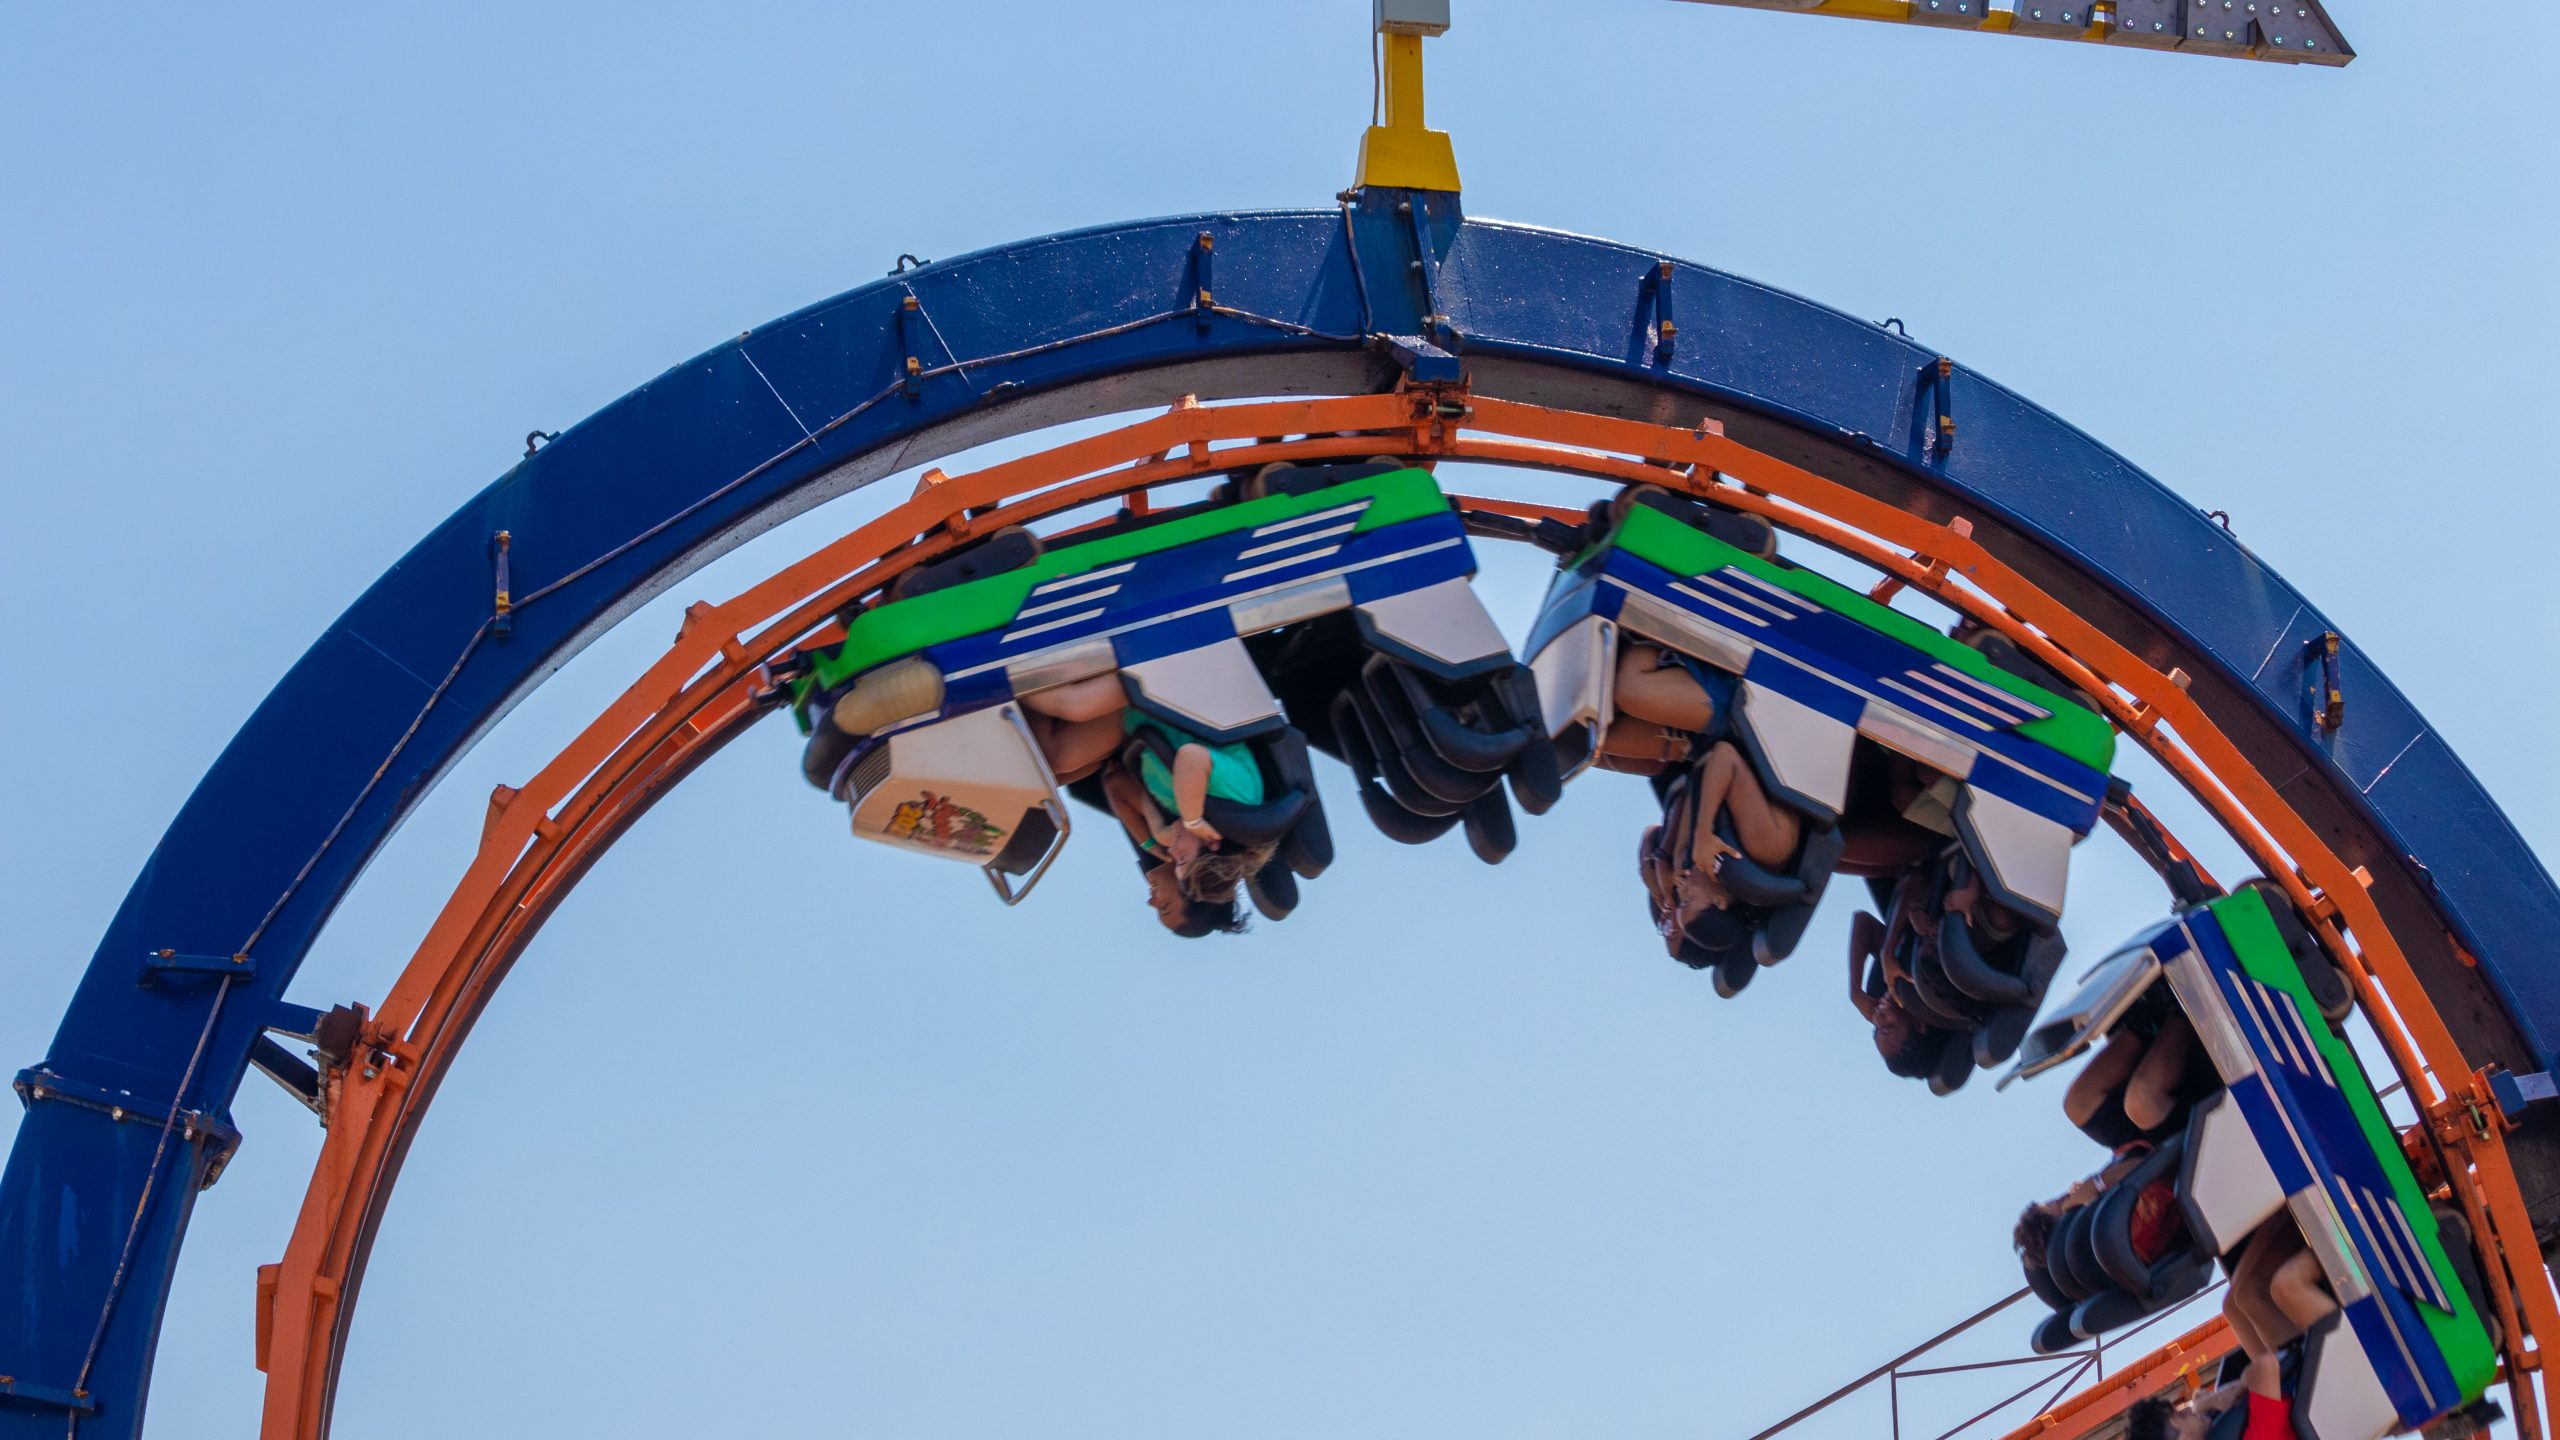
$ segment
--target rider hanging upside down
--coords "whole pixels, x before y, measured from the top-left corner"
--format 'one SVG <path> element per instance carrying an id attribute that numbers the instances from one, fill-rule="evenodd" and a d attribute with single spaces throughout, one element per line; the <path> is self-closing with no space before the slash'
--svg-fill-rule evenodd
<path id="1" fill-rule="evenodd" d="M 2183 1011 L 2172 1008 L 2159 1022 L 2156 1035 L 2147 1036 L 2132 1023 L 2118 1027 L 2106 1044 L 2072 1082 L 2063 1099 L 2067 1119 L 2091 1139 L 2119 1153 L 2136 1144 L 2161 1139 L 2174 1128 L 2183 1127 L 2193 1104 L 2220 1087 L 2220 1080 L 2200 1050 L 2195 1032 Z"/>
<path id="2" fill-rule="evenodd" d="M 2245 1241 L 2231 1270 L 2223 1313 L 2242 1349 L 2254 1361 L 2272 1361 L 2280 1348 L 2314 1327 L 2340 1307 L 2316 1255 L 2309 1250 L 2291 1214 L 2281 1211 L 2254 1231 Z"/>
<path id="3" fill-rule="evenodd" d="M 1686 656 L 1634 639 L 1620 648 L 1615 679 L 1615 717 L 1601 738 L 1598 764 L 1615 770 L 1652 775 L 1689 772 L 1663 826 L 1646 831 L 1639 866 L 1662 924 L 1673 933 L 1709 910 L 1729 908 L 1733 898 L 1716 877 L 1724 856 L 1739 853 L 1767 867 L 1782 866 L 1793 856 L 1802 835 L 1802 816 L 1770 798 L 1748 759 L 1731 740 L 1716 740 L 1700 751 L 1699 735 L 1712 729 L 1733 696 L 1734 680 Z M 1728 818 L 1739 844 L 1728 843 L 1718 831 L 1718 817 Z"/>
<path id="4" fill-rule="evenodd" d="M 1128 706 L 1120 675 L 1112 672 L 1029 694 L 1021 700 L 1034 734 L 1061 785 L 1098 775 L 1112 809 L 1141 853 L 1152 904 L 1165 926 L 1187 936 L 1243 930 L 1237 890 L 1271 861 L 1275 845 L 1232 845 L 1204 815 L 1210 797 L 1254 805 L 1265 799 L 1261 769 L 1247 744 L 1211 742 Z M 1144 738 L 1151 732 L 1173 752 L 1169 764 Z"/>

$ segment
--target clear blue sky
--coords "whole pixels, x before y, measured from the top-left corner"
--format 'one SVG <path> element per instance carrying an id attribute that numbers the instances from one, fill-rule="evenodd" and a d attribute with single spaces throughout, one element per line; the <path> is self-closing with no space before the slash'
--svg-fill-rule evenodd
<path id="1" fill-rule="evenodd" d="M 1730 1005 L 1658 953 L 1629 870 L 1642 787 L 1595 777 L 1491 871 L 1451 843 L 1413 852 L 1356 832 L 1298 917 L 1237 942 L 1181 944 L 1159 934 L 1116 847 L 1080 842 L 1032 905 L 1002 913 L 967 872 L 852 844 L 778 729 L 746 737 L 648 818 L 563 908 L 482 1024 L 412 1156 L 375 1253 L 338 1408 L 342 1434 L 1355 1435 L 1743 1434 L 2016 1283 L 2007 1221 L 2089 1165 L 2047 1086 L 1937 1100 L 1882 1073 L 1839 995 L 1844 895 L 1785 969 Z M 0 1060 L 33 1062 L 112 908 L 198 774 L 302 647 L 378 572 L 520 451 L 685 356 L 889 267 L 1071 226 L 1204 208 L 1320 204 L 1345 182 L 1369 102 L 1363 4 L 802 5 L 30 6 L 0 14 L 0 441 L 13 657 L 0 718 Z M 2551 135 L 2560 121 L 2532 5 L 2333 0 L 2363 57 L 2347 72 L 2299 71 L 1623 0 L 1458 0 L 1459 29 L 1432 48 L 1431 115 L 1454 133 L 1471 211 L 1608 235 L 1777 284 L 1913 333 L 2062 413 L 2234 525 L 2378 657 L 2549 856 L 2560 838 L 2546 731 L 2560 700 L 2543 548 L 2560 506 L 2542 441 L 2556 389 Z M 723 560 L 583 656 L 464 763 L 384 853 L 295 983 L 307 1004 L 379 997 L 467 857 L 489 786 L 523 779 L 663 645 L 684 602 L 729 593 L 844 524 L 859 496 Z M 320 1133 L 254 1075 L 236 1107 L 248 1145 L 200 1207 L 168 1316 L 150 1433 L 171 1440 L 244 1434 L 259 1400 L 250 1329 L 253 1266 L 280 1256 Z M 2161 904 L 2104 840 L 2082 850 L 2068 934 L 2093 959 Z M 1486 592 L 1515 627 L 1535 602 L 1536 559 L 1492 556 Z M 1962 1386 L 1912 1396 L 1914 1424 L 1965 1414 Z M 1882 1398 L 1818 1433 L 1877 1434 Z"/>

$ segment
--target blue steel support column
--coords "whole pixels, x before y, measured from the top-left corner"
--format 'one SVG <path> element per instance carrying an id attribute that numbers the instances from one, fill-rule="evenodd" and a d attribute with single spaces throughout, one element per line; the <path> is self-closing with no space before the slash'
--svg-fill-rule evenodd
<path id="1" fill-rule="evenodd" d="M 2560 1056 L 2560 976 L 2537 964 L 2536 947 L 2560 928 L 2560 892 L 2449 750 L 2351 644 L 2342 649 L 2347 721 L 2332 735 L 2312 721 L 2294 648 L 2333 627 L 2191 506 L 2069 426 L 1958 367 L 1933 397 L 1962 417 L 1957 446 L 1921 446 L 1920 379 L 1935 354 L 1876 327 L 1734 277 L 1582 237 L 1461 219 L 1452 196 L 1369 192 L 1345 216 L 1332 210 L 1191 217 L 1060 235 L 907 271 L 782 319 L 667 372 L 551 442 L 473 499 L 382 576 L 283 678 L 189 798 L 108 929 L 46 1058 L 20 1078 L 28 1112 L 1 1186 L 0 1435 L 61 1435 L 75 1385 L 81 1435 L 137 1434 L 162 1302 L 197 1186 L 229 1145 L 225 1116 L 255 1039 L 327 917 L 381 840 L 479 733 L 598 630 L 740 539 L 844 488 L 982 440 L 1089 413 L 1162 404 L 1180 389 L 1211 396 L 1360 388 L 1392 373 L 1370 336 L 1411 335 L 1458 354 L 1486 393 L 1666 418 L 1725 414 L 1737 435 L 1933 513 L 1961 511 L 2004 553 L 2154 660 L 2188 667 L 2209 710 L 2399 896 L 2394 930 L 2450 929 L 2481 963 L 2430 988 L 2476 1053 L 2539 1070 Z M 493 536 L 511 535 L 512 625 L 494 632 Z M 1212 237 L 1218 310 L 1198 309 L 1195 248 Z M 233 974 L 146 963 L 160 951 L 246 962 Z M 1658 334 L 1676 292 L 1677 344 Z"/>

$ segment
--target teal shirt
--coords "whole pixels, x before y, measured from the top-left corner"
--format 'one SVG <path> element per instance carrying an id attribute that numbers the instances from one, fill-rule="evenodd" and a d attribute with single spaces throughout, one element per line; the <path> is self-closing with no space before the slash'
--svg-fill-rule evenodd
<path id="1" fill-rule="evenodd" d="M 1247 805 L 1259 805 L 1265 798 L 1261 767 L 1247 744 L 1239 742 L 1213 743 L 1131 707 L 1123 712 L 1123 732 L 1131 735 L 1148 728 L 1167 738 L 1177 749 L 1185 745 L 1203 745 L 1212 756 L 1208 795 Z M 1140 778 L 1151 798 L 1170 815 L 1179 816 L 1170 767 L 1151 750 L 1141 748 L 1138 769 Z"/>

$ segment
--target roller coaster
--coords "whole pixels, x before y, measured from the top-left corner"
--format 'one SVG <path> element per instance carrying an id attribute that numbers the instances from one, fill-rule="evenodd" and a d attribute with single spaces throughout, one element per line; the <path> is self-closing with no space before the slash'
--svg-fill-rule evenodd
<path id="1" fill-rule="evenodd" d="M 568 891 L 662 794 L 762 719 L 790 715 L 807 779 L 891 865 L 969 863 L 1006 905 L 1026 904 L 1076 829 L 1128 844 L 1164 926 L 1212 945 L 1249 910 L 1284 922 L 1328 872 L 1341 823 L 1501 860 L 1566 787 L 1643 780 L 1661 807 L 1632 883 L 1672 958 L 1739 1005 L 1762 971 L 1788 965 L 1825 898 L 1863 881 L 1848 990 L 1888 1069 L 1943 1094 L 1995 1071 L 2003 1084 L 2075 1066 L 2063 1107 L 2108 1159 L 2020 1217 L 2021 1294 L 2042 1309 L 2020 1336 L 2040 1356 L 2098 1355 L 2228 1282 L 2223 1312 L 2043 1403 L 2014 1436 L 2112 1435 L 2155 1396 L 2238 1431 L 2237 1392 L 2282 1395 L 2304 1440 L 2471 1434 L 2502 1404 L 2520 1434 L 2547 1434 L 2534 1374 L 2560 1321 L 2543 1247 L 2560 1229 L 2560 984 L 2535 957 L 2560 924 L 2560 891 L 2443 742 L 2336 626 L 2201 511 L 2053 416 L 1907 337 L 1705 267 L 1593 239 L 1464 216 L 1448 137 L 1422 126 L 1421 47 L 1447 7 L 1379 0 L 1383 116 L 1363 142 L 1359 182 L 1325 208 L 1159 220 L 1071 233 L 910 268 L 759 328 L 675 368 L 528 454 L 382 575 L 285 677 L 200 782 L 106 932 L 48 1055 L 15 1079 L 27 1111 L 0 1190 L 0 1249 L 19 1300 L 0 1338 L 0 1433 L 138 1436 L 161 1313 L 193 1203 L 238 1147 L 230 1100 L 255 1068 L 319 1114 L 326 1138 L 284 1257 L 255 1277 L 268 1440 L 325 1435 L 360 1284 L 402 1162 L 476 1018 Z M 406 812 L 479 736 L 585 643 L 728 548 L 839 495 L 913 473 L 913 494 L 729 599 L 690 607 L 675 642 L 531 780 L 493 793 L 477 851 L 389 993 L 321 1012 L 281 998 L 323 924 Z M 2018 0 L 1761 0 L 1766 7 L 2334 66 L 2354 53 L 2310 0 L 2229 17 L 2201 0 L 2035 7 Z M 2072 850 L 2103 825 L 2160 875 L 2165 918 L 2090 966 L 2061 944 Z M 2221 883 L 2113 772 L 2119 745 L 2147 751 L 2237 843 L 2257 874 Z M 1477 544 L 1535 545 L 1556 562 L 1536 623 L 1514 643 L 1474 596 Z M 986 443 L 1104 417 L 1101 431 L 958 474 L 937 462 Z M 1521 480 L 1505 495 L 1445 490 L 1442 461 Z M 1862 591 L 1800 563 L 1821 550 L 1877 577 Z M 1597 505 L 1555 504 L 1554 479 L 1614 487 Z M 1905 596 L 1961 617 L 1938 629 Z"/>

